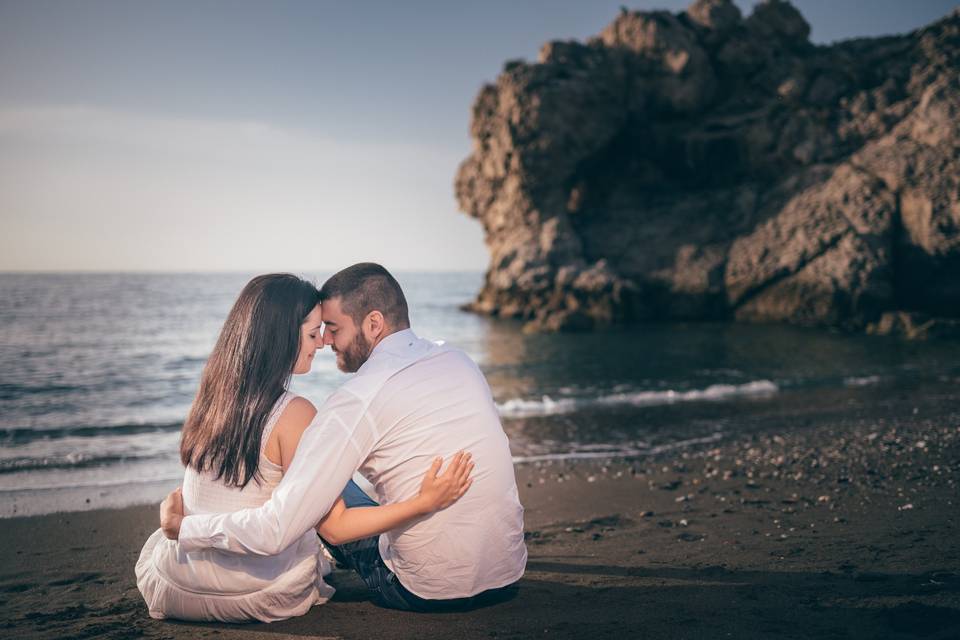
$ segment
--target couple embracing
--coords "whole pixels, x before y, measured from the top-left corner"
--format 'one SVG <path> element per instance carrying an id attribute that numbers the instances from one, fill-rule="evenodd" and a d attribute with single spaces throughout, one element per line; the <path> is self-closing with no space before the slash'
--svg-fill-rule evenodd
<path id="1" fill-rule="evenodd" d="M 198 392 L 183 429 L 180 452 L 186 469 L 182 489 L 170 494 L 161 506 L 161 527 L 147 540 L 136 566 L 137 582 L 152 617 L 193 620 L 274 621 L 299 615 L 328 600 L 334 591 L 322 578 L 332 570 L 325 551 L 342 565 L 358 573 L 378 605 L 407 611 L 440 611 L 467 608 L 511 597 L 528 559 L 523 537 L 523 520 L 509 448 L 488 385 L 476 364 L 461 351 L 418 338 L 410 328 L 406 299 L 397 281 L 380 264 L 360 263 L 333 275 L 320 290 L 296 276 L 277 274 L 255 277 L 242 291 L 228 317 L 202 375 Z M 315 351 L 329 344 L 342 371 L 356 373 L 318 407 L 286 390 L 292 375 L 309 373 Z M 379 501 L 369 498 L 351 479 L 357 470 L 373 484 Z"/>

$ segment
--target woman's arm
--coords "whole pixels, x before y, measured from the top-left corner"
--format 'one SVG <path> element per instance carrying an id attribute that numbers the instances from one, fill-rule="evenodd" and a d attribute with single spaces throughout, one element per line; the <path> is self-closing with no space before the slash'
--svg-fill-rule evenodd
<path id="1" fill-rule="evenodd" d="M 379 534 L 397 527 L 419 517 L 449 506 L 463 495 L 472 483 L 469 476 L 474 466 L 468 453 L 458 452 L 442 476 L 437 475 L 442 464 L 442 458 L 436 458 L 425 475 L 418 496 L 409 500 L 383 506 L 347 508 L 341 497 L 317 526 L 317 531 L 327 543 L 338 545 Z"/>
<path id="2" fill-rule="evenodd" d="M 471 455 L 461 452 L 455 455 L 443 475 L 437 475 L 442 464 L 442 458 L 437 457 L 424 477 L 419 495 L 415 498 L 394 504 L 372 507 L 347 508 L 342 499 L 338 499 L 316 528 L 319 534 L 330 544 L 341 544 L 379 534 L 402 525 L 411 520 L 449 506 L 465 493 L 472 482 L 468 477 L 474 465 L 470 460 Z M 301 397 L 293 398 L 279 417 L 265 448 L 266 457 L 282 467 L 283 472 L 287 471 L 292 462 L 301 437 L 317 412 L 312 403 Z"/>

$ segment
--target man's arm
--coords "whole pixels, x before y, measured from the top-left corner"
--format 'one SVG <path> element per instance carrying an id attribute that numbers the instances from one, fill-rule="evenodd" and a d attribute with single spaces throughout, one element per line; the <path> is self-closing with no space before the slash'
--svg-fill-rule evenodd
<path id="1" fill-rule="evenodd" d="M 302 437 L 292 464 L 268 501 L 260 507 L 223 514 L 192 515 L 184 517 L 179 524 L 178 541 L 185 551 L 213 548 L 244 554 L 276 555 L 318 524 L 334 503 L 356 470 L 369 454 L 376 441 L 375 427 L 365 414 L 365 405 L 347 389 L 339 389 L 323 404 Z M 168 520 L 165 532 L 170 538 L 175 524 Z"/>

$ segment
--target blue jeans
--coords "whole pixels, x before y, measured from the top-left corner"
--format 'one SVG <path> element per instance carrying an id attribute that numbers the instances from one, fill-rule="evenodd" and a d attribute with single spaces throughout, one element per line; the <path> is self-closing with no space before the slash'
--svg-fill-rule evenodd
<path id="1" fill-rule="evenodd" d="M 489 590 L 468 598 L 437 600 L 424 599 L 407 590 L 392 571 L 384 563 L 379 552 L 379 535 L 340 545 L 334 545 L 324 542 L 338 563 L 356 572 L 370 591 L 376 604 L 383 607 L 408 611 L 430 612 L 459 611 L 484 606 L 512 598 L 516 593 L 516 584 Z M 347 508 L 380 506 L 365 493 L 351 479 L 341 494 Z"/>

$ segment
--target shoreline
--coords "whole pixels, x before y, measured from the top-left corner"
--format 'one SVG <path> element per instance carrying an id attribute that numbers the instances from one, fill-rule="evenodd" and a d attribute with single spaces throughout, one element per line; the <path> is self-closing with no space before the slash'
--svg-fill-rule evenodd
<path id="1" fill-rule="evenodd" d="M 741 434 L 772 429 L 772 416 L 784 416 L 794 428 L 803 426 L 813 419 L 806 417 L 812 407 L 820 417 L 829 410 L 831 419 L 857 406 L 883 401 L 892 394 L 907 401 L 913 394 L 928 397 L 952 397 L 954 392 L 949 380 L 929 382 L 880 382 L 874 377 L 859 385 L 788 388 L 772 393 L 748 394 L 712 399 L 682 400 L 650 404 L 612 403 L 580 408 L 576 412 L 550 413 L 503 417 L 503 424 L 513 445 L 513 462 L 518 467 L 533 463 L 562 463 L 568 460 L 645 459 L 674 451 L 677 456 L 685 450 L 713 442 L 722 443 Z M 79 485 L 25 487 L 14 490 L 0 490 L 0 521 L 11 518 L 132 507 L 157 503 L 181 481 L 183 470 L 178 460 L 160 461 L 148 460 L 145 472 L 131 477 L 132 469 L 94 469 L 98 481 L 87 484 L 90 478 L 82 478 Z M 120 475 L 116 480 L 106 481 L 111 472 Z M 171 475 L 163 464 L 176 471 Z"/>
<path id="2" fill-rule="evenodd" d="M 796 407 L 773 404 L 742 424 L 743 432 L 720 441 L 649 457 L 523 463 L 516 467 L 524 507 L 530 561 L 517 598 L 488 608 L 458 614 L 409 614 L 379 609 L 369 602 L 358 579 L 340 570 L 331 577 L 338 591 L 333 601 L 300 618 L 272 624 L 231 625 L 163 622 L 150 619 L 134 583 L 133 567 L 142 544 L 157 525 L 156 505 L 0 520 L 0 541 L 5 549 L 0 566 L 0 626 L 9 637 L 279 638 L 311 636 L 353 638 L 457 637 L 484 638 L 560 637 L 751 638 L 948 638 L 960 635 L 960 521 L 960 404 L 946 386 L 937 390 L 912 389 L 857 403 L 839 396 L 799 413 Z"/>

